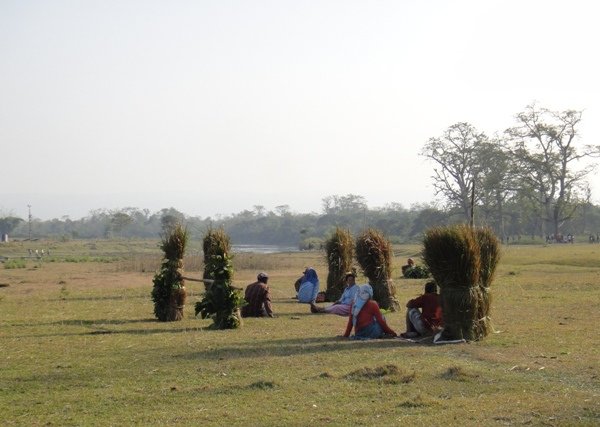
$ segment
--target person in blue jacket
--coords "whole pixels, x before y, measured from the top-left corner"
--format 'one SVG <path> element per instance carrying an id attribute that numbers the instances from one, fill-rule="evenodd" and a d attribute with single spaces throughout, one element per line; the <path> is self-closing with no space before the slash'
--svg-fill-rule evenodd
<path id="1" fill-rule="evenodd" d="M 302 303 L 306 303 L 310 304 L 315 302 L 319 291 L 319 281 L 318 276 L 316 272 L 312 267 L 308 267 L 304 272 L 298 292 L 298 302 Z"/>

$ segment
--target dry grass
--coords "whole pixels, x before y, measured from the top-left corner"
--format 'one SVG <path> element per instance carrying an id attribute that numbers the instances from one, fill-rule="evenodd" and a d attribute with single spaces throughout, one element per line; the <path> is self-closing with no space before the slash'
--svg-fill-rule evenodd
<path id="1" fill-rule="evenodd" d="M 598 425 L 600 421 L 600 351 L 597 342 L 600 317 L 600 247 L 585 244 L 528 247 L 511 246 L 505 250 L 491 290 L 494 296 L 491 317 L 496 333 L 472 344 L 437 346 L 392 340 L 358 342 L 335 338 L 344 331 L 346 319 L 331 315 L 310 315 L 308 307 L 293 300 L 293 284 L 305 265 L 313 265 L 320 272 L 326 272 L 322 252 L 234 257 L 238 287 L 254 281 L 258 270 L 269 271 L 277 319 L 246 319 L 241 330 L 209 331 L 210 321 L 193 318 L 193 303 L 199 299 L 202 285 L 188 282 L 188 302 L 182 322 L 162 323 L 153 320 L 151 294 L 153 271 L 122 268 L 130 256 L 97 242 L 95 251 L 123 256 L 122 262 L 28 262 L 25 269 L 2 269 L 0 296 L 0 424 L 5 425 L 305 425 L 310 424 L 349 425 Z M 425 279 L 406 280 L 394 277 L 401 303 L 421 293 Z M 419 247 L 394 247 L 394 272 L 405 262 L 406 254 L 418 253 Z M 160 259 L 157 244 L 131 242 L 129 246 Z M 385 315 L 392 328 L 402 331 L 405 309 Z M 56 253 L 70 251 L 56 243 Z"/>

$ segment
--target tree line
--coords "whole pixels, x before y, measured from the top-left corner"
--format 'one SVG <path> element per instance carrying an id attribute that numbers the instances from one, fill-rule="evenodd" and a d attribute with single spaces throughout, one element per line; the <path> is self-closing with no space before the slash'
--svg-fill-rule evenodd
<path id="1" fill-rule="evenodd" d="M 30 223 L 13 216 L 0 216 L 0 233 L 21 237 L 50 237 L 66 239 L 79 238 L 156 238 L 175 223 L 186 224 L 192 238 L 200 238 L 208 228 L 222 227 L 237 244 L 297 245 L 307 248 L 318 246 L 339 226 L 356 234 L 369 227 L 381 230 L 393 243 L 420 241 L 423 233 L 432 226 L 470 222 L 491 227 L 502 241 L 523 236 L 531 239 L 562 235 L 597 236 L 600 231 L 600 207 L 593 203 L 591 190 L 587 179 L 598 165 L 593 159 L 600 157 L 600 145 L 581 144 L 580 129 L 583 112 L 574 110 L 553 111 L 531 104 L 515 116 L 515 125 L 490 137 L 469 123 L 461 122 L 450 126 L 439 136 L 430 138 L 419 153 L 433 163 L 432 184 L 440 201 L 406 207 L 399 203 L 392 203 L 380 208 L 369 208 L 363 196 L 354 194 L 328 196 L 323 199 L 321 213 L 293 213 L 288 205 L 277 206 L 274 210 L 266 210 L 261 204 L 231 215 L 207 218 L 188 216 L 172 207 L 151 213 L 148 209 L 129 207 L 117 210 L 99 209 L 76 221 L 66 217 L 44 221 L 35 219 Z"/>

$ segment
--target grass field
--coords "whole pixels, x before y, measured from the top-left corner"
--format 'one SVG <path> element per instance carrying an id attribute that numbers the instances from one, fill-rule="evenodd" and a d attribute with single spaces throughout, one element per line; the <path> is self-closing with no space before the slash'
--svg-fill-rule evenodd
<path id="1" fill-rule="evenodd" d="M 357 342 L 336 337 L 344 331 L 346 319 L 331 315 L 315 315 L 294 300 L 293 283 L 306 265 L 315 266 L 325 284 L 326 270 L 322 253 L 314 252 L 261 255 L 241 254 L 234 258 L 236 286 L 251 283 L 260 269 L 269 272 L 276 319 L 246 319 L 241 330 L 208 331 L 209 321 L 194 318 L 193 307 L 202 292 L 202 284 L 189 282 L 185 320 L 165 324 L 154 320 L 150 295 L 153 273 L 160 259 L 158 242 L 48 242 L 52 255 L 41 260 L 27 259 L 7 269 L 0 264 L 0 424 L 4 426 L 69 425 L 347 425 L 600 425 L 600 246 L 584 244 L 540 246 L 512 246 L 505 249 L 494 286 L 492 315 L 496 332 L 480 342 L 441 346 L 411 343 L 395 339 Z M 400 279 L 400 265 L 420 251 L 418 246 L 395 246 L 394 281 L 401 302 L 419 295 L 425 281 Z M 13 256 L 27 252 L 24 242 L 0 245 L 0 255 Z M 186 258 L 186 275 L 199 278 L 202 267 L 198 255 Z M 389 325 L 398 332 L 403 331 L 405 310 L 387 315 Z"/>

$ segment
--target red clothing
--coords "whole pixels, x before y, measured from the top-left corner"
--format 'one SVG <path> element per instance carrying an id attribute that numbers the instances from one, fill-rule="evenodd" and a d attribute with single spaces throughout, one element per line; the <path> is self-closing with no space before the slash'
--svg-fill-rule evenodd
<path id="1" fill-rule="evenodd" d="M 390 329 L 385 320 L 381 314 L 380 309 L 376 301 L 369 299 L 360 311 L 357 317 L 356 330 L 359 330 L 371 324 L 375 319 L 379 324 L 384 332 L 384 333 L 395 336 L 397 335 L 394 331 Z M 353 316 L 350 314 L 346 330 L 343 337 L 349 337 L 353 326 Z"/>
<path id="2" fill-rule="evenodd" d="M 422 311 L 422 319 L 425 326 L 430 330 L 438 328 L 443 325 L 442 315 L 442 311 L 439 294 L 435 293 L 425 293 L 417 298 L 410 300 L 407 304 L 407 308 L 420 308 Z"/>
<path id="3" fill-rule="evenodd" d="M 269 288 L 265 283 L 260 282 L 256 282 L 247 286 L 245 293 L 245 299 L 248 304 L 242 307 L 241 311 L 242 317 L 260 317 L 264 316 L 273 317 L 273 312 L 271 304 L 271 298 Z"/>

